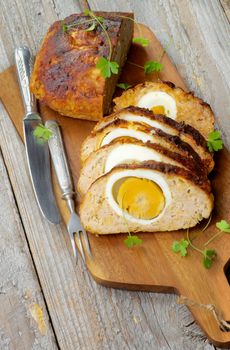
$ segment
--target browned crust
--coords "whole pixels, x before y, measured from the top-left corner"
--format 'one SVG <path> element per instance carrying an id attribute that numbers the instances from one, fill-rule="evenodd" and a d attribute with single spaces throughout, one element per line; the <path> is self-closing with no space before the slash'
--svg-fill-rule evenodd
<path id="1" fill-rule="evenodd" d="M 62 32 L 62 23 L 68 24 L 77 23 L 90 18 L 81 13 L 71 15 L 63 20 L 54 22 L 50 28 L 44 40 L 36 59 L 31 81 L 31 89 L 37 98 L 41 100 L 55 110 L 62 114 L 85 119 L 98 120 L 103 114 L 104 102 L 106 94 L 106 87 L 109 81 L 114 84 L 114 77 L 106 80 L 101 75 L 99 71 L 95 66 L 99 57 L 103 56 L 107 57 L 109 53 L 109 44 L 106 36 L 99 26 L 93 31 L 86 32 L 87 24 L 82 24 L 69 30 L 68 34 Z M 98 16 L 103 16 L 105 25 L 112 44 L 113 51 L 112 56 L 117 46 L 122 25 L 127 20 L 118 16 L 121 15 L 133 18 L 133 14 L 129 13 L 105 12 L 94 12 Z M 128 21 L 133 25 L 132 21 Z"/>
<path id="2" fill-rule="evenodd" d="M 196 144 L 202 147 L 208 152 L 207 144 L 205 139 L 200 133 L 200 132 L 191 126 L 182 122 L 178 122 L 166 116 L 162 115 L 155 114 L 151 111 L 147 109 L 134 106 L 130 106 L 123 109 L 122 110 L 123 111 L 125 111 L 138 115 L 140 114 L 154 120 L 159 121 L 177 130 L 178 130 L 179 133 L 188 134 L 195 140 Z M 122 111 L 120 110 L 120 111 L 115 112 L 114 115 L 118 114 Z"/>
<path id="3" fill-rule="evenodd" d="M 211 194 L 211 186 L 209 180 L 206 178 L 201 178 L 196 175 L 190 171 L 180 167 L 161 162 L 150 161 L 146 161 L 141 163 L 141 165 L 134 164 L 124 165 L 119 165 L 111 170 L 110 172 L 102 176 L 102 177 L 107 176 L 113 171 L 117 169 L 148 169 L 153 170 L 164 173 L 164 174 L 173 175 L 171 176 L 176 175 L 185 179 L 191 182 L 197 186 L 198 186 L 209 195 Z"/>
<path id="4" fill-rule="evenodd" d="M 176 90 L 180 90 L 184 95 L 185 96 L 190 96 L 194 98 L 200 105 L 204 106 L 214 115 L 213 111 L 210 105 L 211 104 L 209 104 L 201 99 L 202 98 L 197 97 L 193 91 L 186 91 L 180 87 L 177 87 L 173 82 L 169 81 L 160 80 L 159 82 L 163 84 L 165 84 L 171 88 L 171 89 Z M 146 87 L 149 85 L 149 81 L 145 81 L 145 82 L 138 84 L 133 88 L 133 90 L 138 89 L 142 87 Z"/>
<path id="5" fill-rule="evenodd" d="M 122 137 L 112 141 L 111 143 L 103 146 L 98 150 L 96 151 L 99 152 L 101 148 L 102 149 L 106 149 L 107 148 L 111 145 L 118 144 L 133 144 L 142 146 L 150 148 L 154 150 L 155 150 L 161 154 L 170 158 L 175 161 L 176 161 L 188 169 L 192 172 L 194 172 L 198 177 L 205 178 L 207 177 L 207 170 L 203 165 L 201 161 L 196 161 L 192 158 L 186 155 L 182 156 L 181 154 L 171 151 L 161 145 L 149 141 L 146 143 L 143 142 L 130 137 Z"/>

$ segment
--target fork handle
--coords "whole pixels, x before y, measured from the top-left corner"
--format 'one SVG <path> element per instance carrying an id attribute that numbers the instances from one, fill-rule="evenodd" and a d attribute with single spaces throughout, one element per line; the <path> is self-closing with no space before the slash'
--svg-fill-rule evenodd
<path id="1" fill-rule="evenodd" d="M 62 194 L 62 198 L 68 201 L 71 206 L 71 200 L 74 194 L 72 181 L 65 151 L 59 126 L 57 122 L 49 120 L 50 121 L 46 121 L 45 126 L 52 132 L 52 136 L 48 142 L 52 160 L 57 178 Z"/>

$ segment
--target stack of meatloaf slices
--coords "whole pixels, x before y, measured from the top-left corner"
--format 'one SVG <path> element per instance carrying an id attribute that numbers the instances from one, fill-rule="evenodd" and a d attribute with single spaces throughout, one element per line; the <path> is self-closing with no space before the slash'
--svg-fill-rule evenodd
<path id="1" fill-rule="evenodd" d="M 97 124 L 82 146 L 81 154 L 82 166 L 78 184 L 78 190 L 82 199 L 80 210 L 81 221 L 85 229 L 93 233 L 104 234 L 145 231 L 149 232 L 177 230 L 194 226 L 204 218 L 209 217 L 213 207 L 213 198 L 208 175 L 214 166 L 212 154 L 208 151 L 206 142 L 208 135 L 214 129 L 214 116 L 209 106 L 192 94 L 175 87 L 170 83 L 153 83 L 149 82 L 137 86 L 124 92 L 121 96 L 115 99 L 115 113 L 106 117 Z"/>

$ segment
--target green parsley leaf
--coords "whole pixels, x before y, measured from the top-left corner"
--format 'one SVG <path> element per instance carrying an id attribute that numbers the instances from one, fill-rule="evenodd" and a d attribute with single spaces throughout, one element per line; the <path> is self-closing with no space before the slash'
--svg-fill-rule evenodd
<path id="1" fill-rule="evenodd" d="M 155 61 L 149 61 L 145 63 L 144 68 L 145 74 L 149 74 L 155 72 L 159 72 L 163 69 L 163 65 L 159 62 Z"/>
<path id="2" fill-rule="evenodd" d="M 222 231 L 228 233 L 230 233 L 230 224 L 225 220 L 221 220 L 221 221 L 216 223 L 216 227 Z"/>
<path id="3" fill-rule="evenodd" d="M 223 142 L 221 138 L 221 132 L 219 131 L 212 131 L 208 136 L 207 145 L 210 152 L 212 152 L 220 150 L 223 148 Z"/>
<path id="4" fill-rule="evenodd" d="M 94 22 L 90 25 L 91 26 L 84 30 L 87 32 L 95 30 L 96 26 L 96 23 Z"/>
<path id="5" fill-rule="evenodd" d="M 103 23 L 104 20 L 103 17 L 99 16 L 96 16 L 97 20 L 101 23 Z"/>
<path id="6" fill-rule="evenodd" d="M 132 42 L 135 43 L 137 43 L 144 47 L 147 47 L 149 44 L 149 40 L 143 37 L 135 37 L 137 38 L 133 38 Z"/>
<path id="7" fill-rule="evenodd" d="M 68 27 L 63 21 L 61 25 L 62 30 L 65 34 L 66 31 L 67 33 Z"/>
<path id="8" fill-rule="evenodd" d="M 118 83 L 117 86 L 118 87 L 124 90 L 126 90 L 132 86 L 131 84 L 125 83 Z"/>
<path id="9" fill-rule="evenodd" d="M 38 140 L 39 143 L 43 144 L 47 142 L 52 136 L 53 134 L 51 130 L 47 128 L 42 124 L 40 124 L 34 129 L 33 133 L 34 137 Z"/>
<path id="10" fill-rule="evenodd" d="M 203 252 L 203 264 L 206 269 L 212 268 L 211 267 L 217 255 L 216 251 L 212 249 L 205 249 Z"/>
<path id="11" fill-rule="evenodd" d="M 179 241 L 174 241 L 172 245 L 172 248 L 173 252 L 178 253 L 183 257 L 185 257 L 187 254 L 187 249 L 189 245 L 189 244 L 188 240 L 184 239 L 182 239 L 182 240 L 178 242 Z"/>
<path id="12" fill-rule="evenodd" d="M 129 248 L 131 248 L 135 246 L 138 246 L 142 244 L 142 238 L 141 240 L 138 236 L 134 235 L 129 235 L 127 239 L 124 240 L 125 245 Z"/>
<path id="13" fill-rule="evenodd" d="M 109 78 L 113 72 L 113 74 L 118 74 L 118 72 L 119 66 L 117 62 L 113 62 L 108 60 L 104 57 L 100 57 L 96 65 L 97 68 L 100 69 L 101 73 L 104 78 Z"/>

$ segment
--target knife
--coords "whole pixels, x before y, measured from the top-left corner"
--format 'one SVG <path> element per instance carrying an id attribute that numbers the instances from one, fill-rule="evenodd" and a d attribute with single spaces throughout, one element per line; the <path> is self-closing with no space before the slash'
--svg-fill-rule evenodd
<path id="1" fill-rule="evenodd" d="M 50 167 L 50 160 L 48 143 L 43 144 L 39 143 L 33 134 L 34 131 L 37 126 L 43 122 L 37 111 L 35 96 L 31 93 L 29 85 L 30 78 L 33 65 L 33 57 L 27 47 L 19 47 L 15 49 L 15 60 L 18 79 L 25 111 L 25 115 L 23 121 L 24 143 L 25 141 L 26 152 L 30 175 L 34 191 L 38 205 L 43 216 L 51 223 L 56 224 L 60 223 L 61 219 L 54 195 L 52 185 Z"/>

